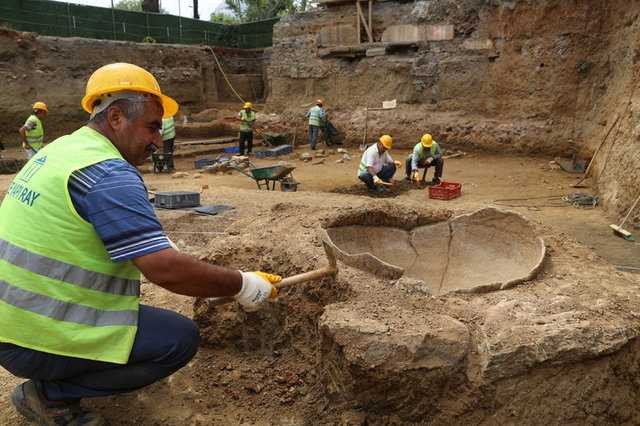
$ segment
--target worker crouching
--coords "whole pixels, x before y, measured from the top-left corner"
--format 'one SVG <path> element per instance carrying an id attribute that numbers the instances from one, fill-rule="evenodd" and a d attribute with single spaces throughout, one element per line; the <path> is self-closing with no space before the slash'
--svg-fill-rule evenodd
<path id="1" fill-rule="evenodd" d="M 443 171 L 443 166 L 444 162 L 439 144 L 433 140 L 432 135 L 428 134 L 424 134 L 420 142 L 415 145 L 412 152 L 408 157 L 406 161 L 406 179 L 416 182 L 425 181 L 427 170 L 429 167 L 434 166 L 435 170 L 431 185 L 436 185 L 440 183 Z M 422 179 L 419 176 L 419 168 L 425 168 Z"/>
<path id="2" fill-rule="evenodd" d="M 365 183 L 368 189 L 375 192 L 389 192 L 387 186 L 391 185 L 391 181 L 398 167 L 400 167 L 400 162 L 393 160 L 388 151 L 392 148 L 393 140 L 391 136 L 387 135 L 382 135 L 377 143 L 373 144 L 364 151 L 360 163 L 358 171 L 358 178 Z"/>
<path id="3" fill-rule="evenodd" d="M 199 330 L 193 321 L 174 312 L 139 303 L 141 273 L 150 281 L 175 293 L 197 297 L 232 297 L 246 310 L 256 310 L 278 293 L 273 284 L 281 280 L 279 276 L 256 272 L 243 272 L 206 263 L 178 251 L 165 234 L 150 202 L 141 176 L 135 166 L 143 164 L 162 143 L 162 118 L 174 116 L 178 109 L 177 103 L 162 93 L 156 79 L 147 71 L 133 64 L 115 63 L 96 70 L 88 80 L 82 106 L 91 115 L 88 124 L 39 150 L 17 175 L 0 205 L 0 365 L 16 376 L 29 379 L 12 390 L 11 400 L 19 413 L 38 425 L 104 425 L 104 418 L 81 408 L 79 400 L 134 391 L 168 376 L 187 364 L 198 351 Z"/>

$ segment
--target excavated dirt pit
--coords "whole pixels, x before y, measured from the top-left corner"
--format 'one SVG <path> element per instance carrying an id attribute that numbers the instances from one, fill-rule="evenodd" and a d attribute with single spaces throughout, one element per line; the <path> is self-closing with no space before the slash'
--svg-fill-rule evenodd
<path id="1" fill-rule="evenodd" d="M 477 292 L 478 291 L 504 289 L 535 277 L 541 268 L 545 253 L 544 243 L 527 220 L 515 213 L 490 208 L 456 217 L 446 221 L 406 230 L 391 226 L 346 226 L 327 229 L 327 235 L 340 260 L 347 264 L 387 278 L 397 278 L 403 275 L 423 281 L 430 294 L 438 295 L 453 291 Z"/>

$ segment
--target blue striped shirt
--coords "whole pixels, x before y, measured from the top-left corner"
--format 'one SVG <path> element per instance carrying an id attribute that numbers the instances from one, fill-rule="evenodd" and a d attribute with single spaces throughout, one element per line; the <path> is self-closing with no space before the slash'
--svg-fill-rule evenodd
<path id="1" fill-rule="evenodd" d="M 142 178 L 135 167 L 123 160 L 107 160 L 73 172 L 68 181 L 68 189 L 74 206 L 81 217 L 91 223 L 104 244 L 112 260 L 117 262 L 129 260 L 171 247 L 162 227 L 148 198 L 147 191 Z"/>

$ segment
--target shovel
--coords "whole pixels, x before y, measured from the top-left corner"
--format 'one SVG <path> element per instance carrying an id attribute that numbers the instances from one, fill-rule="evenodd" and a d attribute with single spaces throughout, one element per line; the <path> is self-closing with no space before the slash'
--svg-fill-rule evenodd
<path id="1" fill-rule="evenodd" d="M 328 260 L 328 265 L 322 268 L 299 274 L 282 279 L 279 283 L 273 284 L 275 288 L 279 290 L 295 284 L 316 280 L 331 276 L 335 276 L 338 272 L 336 256 L 331 247 L 323 239 L 322 244 Z M 210 304 L 214 305 L 214 306 L 226 304 L 234 301 L 233 297 L 222 297 L 220 298 L 216 298 L 210 301 Z"/>

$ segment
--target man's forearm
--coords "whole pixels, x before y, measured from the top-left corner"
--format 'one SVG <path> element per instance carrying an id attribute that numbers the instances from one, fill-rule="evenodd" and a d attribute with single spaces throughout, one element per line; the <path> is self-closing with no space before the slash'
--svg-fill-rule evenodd
<path id="1" fill-rule="evenodd" d="M 189 296 L 204 297 L 221 297 L 237 295 L 242 286 L 242 275 L 236 270 L 209 264 L 198 260 L 193 257 L 179 252 L 173 249 L 166 249 L 133 260 L 135 264 L 150 281 L 173 292 Z"/>

